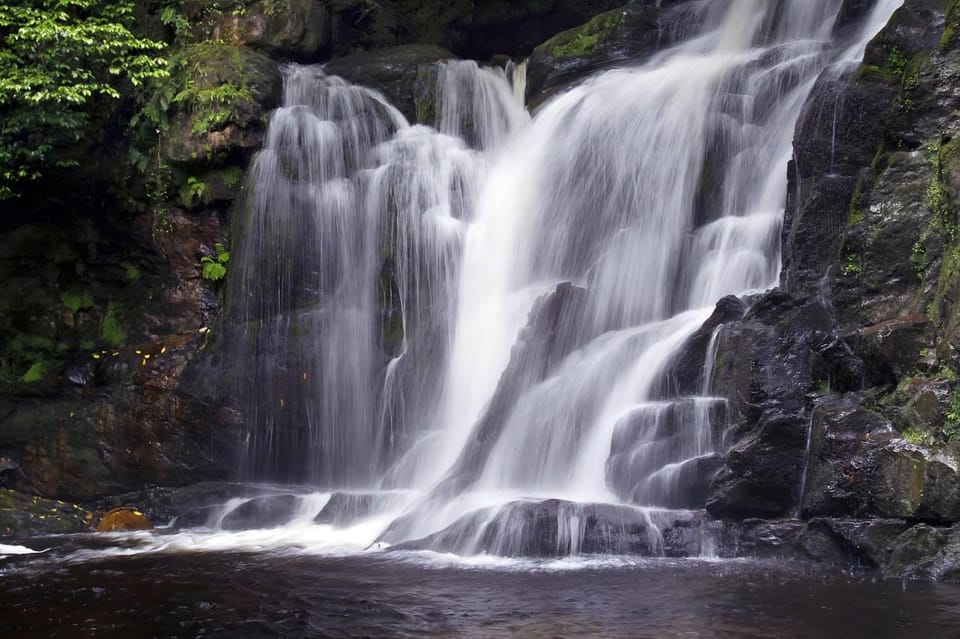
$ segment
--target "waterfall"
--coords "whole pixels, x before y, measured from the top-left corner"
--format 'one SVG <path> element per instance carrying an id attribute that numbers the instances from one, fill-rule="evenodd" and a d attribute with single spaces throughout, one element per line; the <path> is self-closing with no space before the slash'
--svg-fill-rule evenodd
<path id="1" fill-rule="evenodd" d="M 855 38 L 833 42 L 841 0 L 732 0 L 704 5 L 699 31 L 640 65 L 606 71 L 552 99 L 531 120 L 521 105 L 526 66 L 487 70 L 470 61 L 437 64 L 433 121 L 411 126 L 378 92 L 349 85 L 315 67 L 287 68 L 284 106 L 275 113 L 248 182 L 248 201 L 234 231 L 237 242 L 229 284 L 227 354 L 241 371 L 236 386 L 247 431 L 246 473 L 250 478 L 307 481 L 331 490 L 411 489 L 382 539 L 394 543 L 423 538 L 429 548 L 513 554 L 526 546 L 514 537 L 552 520 L 560 554 L 626 548 L 620 541 L 598 542 L 591 521 L 612 516 L 621 535 L 642 529 L 642 548 L 662 551 L 666 511 L 702 508 L 710 477 L 721 464 L 723 401 L 706 395 L 707 383 L 666 383 L 679 358 L 692 358 L 702 370 L 712 362 L 715 332 L 706 336 L 707 349 L 685 349 L 723 296 L 766 290 L 778 282 L 780 235 L 793 130 L 806 99 L 823 70 L 853 62 L 901 2 L 881 0 Z"/>

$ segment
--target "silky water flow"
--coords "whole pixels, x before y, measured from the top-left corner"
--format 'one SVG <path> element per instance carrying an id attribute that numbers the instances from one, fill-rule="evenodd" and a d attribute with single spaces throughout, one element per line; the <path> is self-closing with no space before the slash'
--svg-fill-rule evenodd
<path id="1" fill-rule="evenodd" d="M 246 424 L 244 471 L 246 479 L 317 487 L 292 491 L 283 526 L 228 533 L 251 503 L 279 498 L 266 487 L 255 497 L 235 500 L 208 517 L 206 536 L 171 536 L 162 544 L 196 547 L 303 547 L 340 552 L 387 548 L 513 557 L 591 554 L 708 555 L 713 551 L 712 524 L 702 511 L 710 478 L 722 464 L 724 401 L 709 395 L 715 333 L 692 341 L 723 296 L 766 290 L 779 281 L 780 236 L 794 126 L 819 74 L 853 64 L 902 0 L 880 0 L 856 33 L 835 28 L 842 0 L 733 0 L 683 5 L 695 32 L 640 64 L 602 72 L 548 101 L 531 120 L 522 104 L 526 68 L 510 64 L 507 72 L 458 61 L 439 62 L 421 105 L 430 125 L 411 125 L 381 94 L 326 74 L 321 67 L 287 67 L 284 104 L 271 119 L 267 139 L 248 177 L 246 206 L 235 226 L 223 357 L 235 363 L 234 391 Z M 672 372 L 681 356 L 698 362 L 699 378 L 678 381 Z"/>

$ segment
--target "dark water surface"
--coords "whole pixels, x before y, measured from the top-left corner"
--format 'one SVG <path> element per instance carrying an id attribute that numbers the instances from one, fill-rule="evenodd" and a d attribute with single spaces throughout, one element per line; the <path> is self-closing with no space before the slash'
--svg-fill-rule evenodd
<path id="1" fill-rule="evenodd" d="M 153 637 L 470 637 L 811 638 L 960 638 L 960 585 L 883 580 L 868 572 L 824 571 L 810 566 L 734 561 L 651 560 L 632 564 L 562 568 L 565 564 L 522 564 L 480 568 L 389 554 L 334 558 L 265 554 L 166 554 L 66 563 L 50 558 L 0 559 L 0 637 L 104 637 L 130 639 Z"/>

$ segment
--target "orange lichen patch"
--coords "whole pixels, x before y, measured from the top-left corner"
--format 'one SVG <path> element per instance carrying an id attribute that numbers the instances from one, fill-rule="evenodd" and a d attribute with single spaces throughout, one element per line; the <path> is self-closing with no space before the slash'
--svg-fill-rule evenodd
<path id="1" fill-rule="evenodd" d="M 145 514 L 132 508 L 117 508 L 108 512 L 101 518 L 96 527 L 97 532 L 110 532 L 144 530 L 148 530 L 153 528 L 153 524 Z"/>

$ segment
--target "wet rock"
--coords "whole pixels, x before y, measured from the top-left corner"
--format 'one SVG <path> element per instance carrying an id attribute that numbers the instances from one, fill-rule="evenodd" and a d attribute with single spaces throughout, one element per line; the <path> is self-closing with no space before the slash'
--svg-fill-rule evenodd
<path id="1" fill-rule="evenodd" d="M 76 504 L 63 501 L 46 499 L 0 487 L 0 536 L 73 533 L 84 531 L 88 529 L 93 519 L 93 513 Z"/>
<path id="2" fill-rule="evenodd" d="M 404 498 L 403 493 L 344 493 L 338 492 L 332 494 L 327 503 L 314 519 L 314 523 L 338 526 L 347 526 L 378 512 L 383 512 L 396 504 L 401 503 Z"/>
<path id="3" fill-rule="evenodd" d="M 960 480 L 955 469 L 922 447 L 909 443 L 898 437 L 888 420 L 879 414 L 862 408 L 855 399 L 848 397 L 827 402 L 818 406 L 814 413 L 808 473 L 802 511 L 808 515 L 896 518 L 945 522 L 960 521 Z"/>
<path id="4" fill-rule="evenodd" d="M 896 96 L 896 90 L 884 82 L 855 82 L 850 74 L 837 77 L 825 73 L 818 81 L 799 121 L 795 138 L 795 159 L 788 173 L 790 183 L 783 235 L 783 261 L 782 286 L 790 291 L 815 290 L 827 269 L 840 258 L 844 230 L 847 224 L 851 200 L 854 196 L 861 167 L 868 166 L 883 136 L 885 116 Z M 856 268 L 856 261 L 846 267 L 851 274 Z"/>
<path id="5" fill-rule="evenodd" d="M 339 76 L 352 83 L 375 89 L 383 93 L 390 103 L 400 110 L 409 122 L 418 122 L 418 111 L 415 91 L 421 67 L 428 67 L 440 61 L 455 57 L 447 50 L 433 45 L 405 45 L 369 52 L 359 53 L 344 57 L 334 59 L 324 65 L 324 69 L 328 74 Z"/>
<path id="6" fill-rule="evenodd" d="M 182 391 L 178 382 L 189 357 L 186 351 L 197 348 L 197 344 L 188 339 L 179 347 L 159 345 L 150 349 L 128 347 L 115 357 L 111 354 L 99 356 L 110 371 L 120 359 L 128 361 L 124 379 L 89 392 L 73 391 L 40 398 L 20 398 L 9 413 L 0 418 L 0 445 L 17 452 L 25 477 L 11 477 L 11 485 L 66 499 L 84 501 L 127 492 L 150 484 L 183 485 L 207 479 L 222 479 L 235 472 L 236 426 L 225 426 L 211 410 Z"/>
<path id="7" fill-rule="evenodd" d="M 309 60 L 320 52 L 329 51 L 331 46 L 330 16 L 323 3 L 310 0 L 286 0 L 279 6 L 275 2 L 261 1 L 245 2 L 242 12 L 223 12 L 216 15 L 210 30 L 210 39 L 248 46 L 273 57 L 291 56 L 296 59 Z"/>
<path id="8" fill-rule="evenodd" d="M 798 555 L 797 541 L 805 527 L 804 523 L 796 520 L 770 521 L 756 519 L 746 519 L 739 524 L 727 526 L 727 533 L 731 538 L 724 549 L 724 555 L 743 557 L 786 559 L 796 559 Z"/>
<path id="9" fill-rule="evenodd" d="M 700 554 L 703 544 L 708 542 L 710 524 L 699 514 L 688 511 L 649 512 L 636 508 L 607 504 L 588 504 L 550 500 L 541 502 L 513 502 L 500 507 L 486 509 L 467 515 L 439 532 L 419 540 L 396 544 L 395 550 L 429 550 L 467 554 L 489 554 L 508 557 L 554 557 L 584 554 L 622 554 L 646 556 L 688 556 Z"/>
<path id="10" fill-rule="evenodd" d="M 823 519 L 824 524 L 843 539 L 846 546 L 857 557 L 859 564 L 874 567 L 880 567 L 888 564 L 896 539 L 912 525 L 904 520 L 890 519 L 876 519 L 868 520 L 846 519 Z"/>
<path id="11" fill-rule="evenodd" d="M 877 520 L 816 518 L 808 521 L 791 519 L 783 520 L 768 520 L 750 519 L 738 524 L 728 524 L 720 554 L 727 556 L 743 556 L 769 559 L 811 561 L 839 566 L 854 566 L 877 567 L 886 563 L 893 549 L 895 540 L 911 525 L 906 521 L 893 519 Z"/>
<path id="12" fill-rule="evenodd" d="M 529 59 L 527 97 L 534 104 L 541 102 L 551 93 L 599 70 L 628 62 L 637 63 L 665 44 L 667 40 L 661 27 L 662 10 L 658 3 L 636 3 L 600 14 L 581 26 L 562 32 L 535 48 Z"/>
<path id="13" fill-rule="evenodd" d="M 834 27 L 835 33 L 840 37 L 853 32 L 870 13 L 876 5 L 876 0 L 844 0 L 837 17 L 837 21 Z"/>
<path id="14" fill-rule="evenodd" d="M 776 517 L 788 513 L 796 502 L 802 472 L 806 439 L 806 425 L 800 415 L 771 409 L 761 417 L 752 433 L 736 444 L 726 455 L 726 463 L 714 481 L 706 501 L 707 512 L 716 517 L 738 519 L 750 517 Z"/>
<path id="15" fill-rule="evenodd" d="M 881 383 L 904 378 L 913 374 L 926 364 L 924 353 L 934 341 L 934 327 L 925 315 L 913 315 L 885 322 L 862 329 L 859 334 L 859 348 L 869 369 L 874 383 Z"/>
<path id="16" fill-rule="evenodd" d="M 277 491 L 266 486 L 228 482 L 202 482 L 181 488 L 165 490 L 166 496 L 162 503 L 165 512 L 169 514 L 174 526 L 179 529 L 201 527 L 212 527 L 218 524 L 220 516 L 224 514 L 226 505 L 232 500 L 253 499 L 259 497 L 269 497 Z M 241 512 L 237 517 L 238 524 L 244 519 Z M 248 507 L 250 511 L 257 511 L 258 505 Z"/>
<path id="17" fill-rule="evenodd" d="M 671 508 L 703 508 L 713 478 L 723 464 L 722 455 L 703 452 L 720 440 L 725 414 L 725 402 L 706 399 L 685 399 L 676 401 L 658 403 L 636 409 L 615 426 L 610 454 L 605 469 L 608 486 L 624 500 L 641 505 L 659 505 Z"/>
<path id="18" fill-rule="evenodd" d="M 623 4 L 622 0 L 556 0 L 552 2 L 508 2 L 500 1 L 475 3 L 475 8 L 470 20 L 458 29 L 460 35 L 453 44 L 454 48 L 465 56 L 480 60 L 488 59 L 495 54 L 505 54 L 513 56 L 526 56 L 537 45 L 555 34 L 582 24 L 601 12 L 609 11 Z"/>
<path id="19" fill-rule="evenodd" d="M 919 524 L 902 533 L 895 541 L 889 560 L 882 565 L 884 576 L 914 579 L 928 579 L 948 581 L 960 581 L 960 525 L 949 528 L 938 528 L 925 524 Z"/>
<path id="20" fill-rule="evenodd" d="M 112 510 L 104 515 L 99 521 L 96 526 L 97 532 L 121 532 L 153 529 L 153 525 L 149 518 L 141 511 L 131 508 L 124 507 Z"/>
<path id="21" fill-rule="evenodd" d="M 176 81 L 185 88 L 180 94 L 165 143 L 165 154 L 171 163 L 186 166 L 223 166 L 238 160 L 246 160 L 262 145 L 266 112 L 279 104 L 281 95 L 281 76 L 276 64 L 265 56 L 245 47 L 222 42 L 208 42 L 189 46 L 181 54 L 187 62 Z"/>
<path id="22" fill-rule="evenodd" d="M 300 497 L 291 494 L 257 497 L 245 502 L 225 515 L 221 522 L 221 528 L 225 530 L 241 530 L 277 527 L 290 522 L 294 517 L 300 502 Z"/>
<path id="23" fill-rule="evenodd" d="M 705 369 L 706 360 L 713 358 L 713 353 L 708 353 L 708 349 L 712 346 L 715 333 L 721 325 L 740 320 L 748 309 L 744 301 L 734 296 L 727 296 L 720 300 L 710 318 L 692 335 L 687 339 L 667 371 L 664 386 L 657 396 L 666 397 L 680 395 L 697 395 L 703 392 L 706 375 L 713 372 Z"/>

